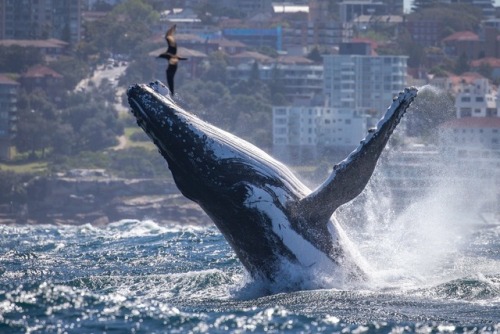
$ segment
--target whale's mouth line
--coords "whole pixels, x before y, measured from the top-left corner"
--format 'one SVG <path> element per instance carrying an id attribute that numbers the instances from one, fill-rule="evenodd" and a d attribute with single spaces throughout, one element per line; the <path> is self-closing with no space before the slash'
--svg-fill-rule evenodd
<path id="1" fill-rule="evenodd" d="M 168 154 L 168 150 L 163 147 L 163 142 L 160 140 L 158 138 L 153 127 L 153 122 L 150 117 L 145 111 L 140 104 L 135 98 L 130 98 L 131 102 L 136 106 L 131 108 L 133 114 L 136 119 L 137 123 L 144 131 L 153 142 L 156 147 L 160 150 L 163 155 Z"/>
<path id="2" fill-rule="evenodd" d="M 136 119 L 138 125 L 149 135 L 150 135 L 149 127 L 151 123 L 152 123 L 150 118 L 141 106 L 137 101 L 136 99 L 132 98 L 130 99 L 134 104 L 136 106 L 131 108 L 133 114 Z"/>

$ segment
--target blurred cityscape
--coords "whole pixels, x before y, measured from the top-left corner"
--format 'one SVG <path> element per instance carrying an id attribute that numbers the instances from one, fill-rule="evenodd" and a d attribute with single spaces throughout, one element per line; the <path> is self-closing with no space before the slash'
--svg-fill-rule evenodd
<path id="1" fill-rule="evenodd" d="M 124 177 L 166 177 L 164 163 L 127 112 L 126 89 L 131 83 L 164 80 L 166 62 L 156 57 L 166 49 L 165 31 L 175 23 L 179 54 L 189 59 L 180 65 L 176 76 L 177 98 L 181 105 L 212 123 L 252 142 L 288 164 L 299 166 L 333 164 L 354 149 L 382 115 L 394 97 L 407 86 L 419 86 L 420 93 L 391 142 L 400 153 L 392 162 L 388 178 L 403 202 L 406 198 L 403 193 L 430 186 L 429 175 L 421 176 L 431 163 L 445 164 L 455 173 L 491 180 L 497 189 L 500 161 L 500 11 L 491 0 L 416 0 L 408 5 L 401 0 L 297 0 L 293 1 L 239 0 L 0 0 L 0 160 L 1 186 L 15 190 L 4 192 L 2 202 L 26 195 L 16 187 L 34 175 L 65 172 L 74 168 L 101 168 L 114 175 Z"/>

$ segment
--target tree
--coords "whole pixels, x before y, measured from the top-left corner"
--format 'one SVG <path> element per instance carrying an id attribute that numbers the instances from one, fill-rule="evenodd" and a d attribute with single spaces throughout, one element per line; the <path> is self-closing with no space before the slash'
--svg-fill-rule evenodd
<path id="1" fill-rule="evenodd" d="M 102 56 L 107 58 L 109 53 L 130 55 L 143 52 L 142 46 L 146 37 L 151 34 L 150 27 L 158 21 L 160 15 L 148 4 L 142 0 L 126 0 L 115 7 L 108 15 L 101 19 L 85 25 L 86 36 L 86 40 L 98 50 L 100 50 Z"/>
<path id="2" fill-rule="evenodd" d="M 159 19 L 159 15 L 147 1 L 141 0 L 127 0 L 117 5 L 113 10 L 113 15 L 125 15 L 129 21 L 127 22 L 132 25 L 128 30 L 132 29 L 134 25 L 138 24 L 143 25 L 146 23 L 150 24 L 154 22 Z"/>
<path id="3" fill-rule="evenodd" d="M 36 157 L 36 151 L 42 150 L 42 158 L 45 157 L 46 150 L 51 146 L 53 131 L 53 126 L 59 122 L 59 116 L 56 107 L 50 101 L 42 90 L 36 90 L 30 94 L 23 92 L 20 94 L 18 104 L 18 119 L 17 132 L 14 141 L 15 145 L 19 152 L 30 152 L 32 157 Z"/>
<path id="4" fill-rule="evenodd" d="M 71 155 L 75 149 L 75 138 L 76 136 L 73 129 L 71 125 L 66 123 L 59 123 L 53 125 L 52 132 L 52 140 L 51 144 L 52 148 L 52 153 L 55 155 Z"/>
<path id="5" fill-rule="evenodd" d="M 486 62 L 482 62 L 476 71 L 486 78 L 490 79 L 488 80 L 493 80 L 493 69 L 491 65 Z"/>
<path id="6" fill-rule="evenodd" d="M 315 46 L 307 56 L 307 58 L 315 62 L 316 63 L 322 63 L 323 59 L 319 50 L 318 46 Z"/>
<path id="7" fill-rule="evenodd" d="M 457 60 L 454 70 L 456 74 L 462 74 L 470 70 L 469 62 L 465 53 L 462 53 Z"/>
<path id="8" fill-rule="evenodd" d="M 14 141 L 16 147 L 19 152 L 30 152 L 30 157 L 34 158 L 37 156 L 35 151 L 42 150 L 42 158 L 44 158 L 46 150 L 50 145 L 51 141 L 52 125 L 48 120 L 43 117 L 42 113 L 34 109 L 33 110 L 20 112 L 18 113 L 20 122 L 18 123 L 16 136 Z"/>
<path id="9" fill-rule="evenodd" d="M 422 20 L 426 21 L 433 20 L 439 22 L 441 27 L 440 38 L 444 38 L 455 32 L 462 31 L 476 31 L 480 24 L 482 19 L 482 13 L 480 8 L 470 5 L 462 3 L 443 4 L 432 1 L 432 5 L 422 7 L 417 9 L 407 17 L 409 21 L 417 21 Z"/>
<path id="10" fill-rule="evenodd" d="M 44 63 L 44 59 L 42 54 L 39 49 L 31 47 L 23 47 L 15 45 L 7 47 L 3 46 L 0 46 L 0 72 L 15 73 L 20 73 L 24 71 L 30 67 L 34 65 Z"/>
<path id="11" fill-rule="evenodd" d="M 261 147 L 270 147 L 272 143 L 271 132 L 272 134 L 272 109 L 270 103 L 261 95 L 237 95 L 233 97 L 231 109 L 233 112 L 238 111 L 238 114 L 233 117 L 233 121 L 230 126 L 230 130 L 239 136 L 252 142 Z"/>
<path id="12" fill-rule="evenodd" d="M 254 85 L 261 81 L 260 78 L 260 76 L 259 65 L 257 61 L 254 61 L 254 62 L 251 69 L 249 79 L 248 81 L 249 85 Z"/>
<path id="13" fill-rule="evenodd" d="M 155 78 L 157 74 L 156 65 L 155 60 L 151 56 L 144 55 L 143 57 L 139 57 L 130 62 L 124 74 L 119 79 L 119 83 L 126 86 L 132 82 L 142 82 L 149 81 Z"/>
<path id="14" fill-rule="evenodd" d="M 57 72 L 63 76 L 64 87 L 71 92 L 81 80 L 85 78 L 89 75 L 90 69 L 89 65 L 84 61 L 80 59 L 72 57 L 60 57 L 57 62 L 50 63 L 53 70 Z"/>
<path id="15" fill-rule="evenodd" d="M 208 65 L 200 76 L 202 80 L 209 81 L 219 82 L 225 84 L 227 81 L 227 67 L 228 65 L 225 54 L 221 52 L 215 52 L 210 55 L 208 61 Z"/>
<path id="16" fill-rule="evenodd" d="M 93 10 L 95 11 L 106 12 L 110 11 L 113 9 L 113 5 L 107 3 L 106 1 L 102 0 L 97 0 L 93 6 Z"/>
<path id="17" fill-rule="evenodd" d="M 285 96 L 285 90 L 283 82 L 283 76 L 281 71 L 276 64 L 272 70 L 271 74 L 271 78 L 268 83 L 269 90 L 271 102 L 275 105 L 286 105 L 287 103 Z"/>

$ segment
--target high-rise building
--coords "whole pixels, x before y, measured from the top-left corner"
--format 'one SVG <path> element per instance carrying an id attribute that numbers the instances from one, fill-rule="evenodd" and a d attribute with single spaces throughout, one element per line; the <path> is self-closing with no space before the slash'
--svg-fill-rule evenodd
<path id="1" fill-rule="evenodd" d="M 326 151 L 335 151 L 343 155 L 353 150 L 366 133 L 366 118 L 355 112 L 322 106 L 302 105 L 294 105 L 290 106 L 273 106 L 273 155 L 287 162 L 302 162 L 317 158 L 321 154 Z"/>
<path id="2" fill-rule="evenodd" d="M 357 54 L 347 55 L 339 54 L 341 55 L 330 55 L 324 56 L 324 93 L 328 98 L 330 107 L 353 110 L 376 111 L 379 116 L 384 112 L 394 97 L 406 86 L 407 56 L 383 56 L 361 55 Z"/>
<path id="3" fill-rule="evenodd" d="M 15 124 L 17 108 L 17 97 L 19 84 L 15 81 L 10 79 L 4 75 L 0 74 L 0 160 L 10 160 L 10 152 L 11 142 L 14 136 L 16 128 L 15 129 Z"/>
<path id="4" fill-rule="evenodd" d="M 81 37 L 81 16 L 82 0 L 0 0 L 0 39 L 43 39 L 52 38 L 59 39 L 74 44 L 80 41 Z"/>

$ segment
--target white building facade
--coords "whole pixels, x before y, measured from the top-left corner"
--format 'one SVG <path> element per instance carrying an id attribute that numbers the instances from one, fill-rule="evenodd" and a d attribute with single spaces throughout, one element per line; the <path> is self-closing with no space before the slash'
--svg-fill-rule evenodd
<path id="1" fill-rule="evenodd" d="M 367 130 L 366 125 L 366 118 L 354 112 L 327 107 L 319 106 L 277 106 L 273 108 L 273 147 L 274 155 L 286 161 L 306 161 L 310 159 L 315 159 L 326 150 L 331 150 L 338 151 L 343 153 L 352 151 L 358 145 L 360 140 L 365 136 Z"/>
<path id="2" fill-rule="evenodd" d="M 276 80 L 283 87 L 285 95 L 288 99 L 303 98 L 310 98 L 323 92 L 323 65 L 311 64 L 278 64 L 271 64 L 259 65 L 259 75 L 260 79 L 266 82 Z M 248 80 L 251 75 L 253 64 L 249 63 L 245 63 L 237 66 L 230 66 L 227 68 L 228 76 L 229 83 L 235 83 L 241 80 Z"/>
<path id="3" fill-rule="evenodd" d="M 485 78 L 481 78 L 467 84 L 465 83 L 459 87 L 455 102 L 455 105 L 457 113 L 457 118 L 478 117 L 499 117 L 500 115 L 497 108 L 497 91 L 493 86 L 489 84 L 489 80 Z"/>
<path id="4" fill-rule="evenodd" d="M 359 55 L 329 55 L 324 57 L 324 93 L 329 99 L 328 107 L 364 111 L 376 111 L 378 116 L 382 115 L 390 104 L 394 96 L 395 96 L 406 87 L 407 65 L 408 56 L 381 56 Z"/>

